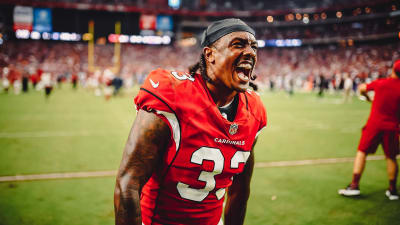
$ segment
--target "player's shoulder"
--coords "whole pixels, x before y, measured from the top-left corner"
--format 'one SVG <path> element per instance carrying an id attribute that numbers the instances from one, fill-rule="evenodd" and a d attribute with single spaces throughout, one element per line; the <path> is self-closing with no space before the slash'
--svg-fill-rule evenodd
<path id="1" fill-rule="evenodd" d="M 397 92 L 397 95 L 400 95 L 400 78 L 396 78 L 392 77 L 389 79 L 388 80 L 388 85 L 392 91 L 393 90 L 396 94 Z"/>
<path id="2" fill-rule="evenodd" d="M 194 78 L 189 75 L 188 73 L 180 71 L 172 71 L 160 68 L 157 69 L 152 71 L 151 71 L 145 80 L 143 84 L 142 88 L 145 88 L 163 90 L 169 89 L 170 90 L 176 90 L 176 86 L 180 86 L 183 82 L 188 81 L 194 81 Z"/>
<path id="3" fill-rule="evenodd" d="M 195 79 L 189 74 L 185 72 L 176 71 L 172 71 L 159 68 L 150 72 L 142 85 L 138 94 L 135 98 L 135 104 L 140 107 L 143 105 L 151 105 L 151 108 L 155 109 L 160 108 L 160 104 L 168 105 L 168 107 L 174 110 L 182 108 L 185 102 L 189 102 L 193 100 L 193 96 L 186 93 L 199 93 L 191 89 L 198 88 L 194 84 Z"/>
<path id="4" fill-rule="evenodd" d="M 247 99 L 250 112 L 257 120 L 266 120 L 266 110 L 262 101 L 261 98 L 260 94 L 257 92 L 249 89 L 243 94 L 245 94 Z"/>
<path id="5" fill-rule="evenodd" d="M 179 81 L 192 80 L 193 82 L 194 78 L 188 73 L 183 71 L 176 71 L 168 70 L 161 68 L 157 68 L 149 73 L 148 77 L 158 78 L 165 79 L 165 78 L 169 79 L 173 81 Z"/>
<path id="6" fill-rule="evenodd" d="M 385 88 L 391 86 L 400 84 L 399 79 L 391 78 L 393 77 L 389 77 L 387 78 L 383 78 L 377 79 L 369 84 L 374 84 L 375 86 L 379 86 L 383 88 Z"/>
<path id="7" fill-rule="evenodd" d="M 170 77 L 170 71 L 160 68 L 159 68 L 150 72 L 146 78 L 142 86 L 142 88 L 157 89 L 160 87 L 160 83 L 161 85 L 161 87 L 169 87 L 173 81 Z"/>
<path id="8" fill-rule="evenodd" d="M 248 100 L 250 104 L 250 105 L 254 105 L 255 107 L 262 106 L 263 106 L 263 105 L 260 94 L 257 92 L 250 89 L 247 89 L 247 91 L 245 93 Z"/>
<path id="9" fill-rule="evenodd" d="M 399 78 L 390 77 L 386 79 L 388 83 L 389 82 L 392 83 L 396 85 L 399 85 L 400 83 L 400 78 Z"/>

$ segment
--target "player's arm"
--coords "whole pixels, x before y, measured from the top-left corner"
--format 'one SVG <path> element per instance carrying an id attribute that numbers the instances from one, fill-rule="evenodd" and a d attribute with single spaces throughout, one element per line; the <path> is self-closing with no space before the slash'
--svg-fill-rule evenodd
<path id="1" fill-rule="evenodd" d="M 253 145 L 253 150 L 252 150 L 244 168 L 243 172 L 235 176 L 232 185 L 228 188 L 226 205 L 225 206 L 224 217 L 225 225 L 242 225 L 244 222 L 248 199 L 250 194 L 250 183 L 254 166 L 254 147 L 257 141 L 257 138 Z"/>
<path id="2" fill-rule="evenodd" d="M 359 93 L 366 98 L 367 101 L 371 102 L 371 99 L 368 94 L 367 88 L 367 84 L 363 83 L 362 85 L 361 83 L 358 87 Z"/>
<path id="3" fill-rule="evenodd" d="M 115 223 L 118 225 L 142 225 L 140 203 L 140 196 L 142 188 L 148 180 L 161 159 L 170 136 L 169 128 L 167 124 L 153 113 L 147 112 L 143 110 L 139 110 L 125 146 L 123 156 L 117 176 L 116 185 L 114 195 L 115 217 Z"/>

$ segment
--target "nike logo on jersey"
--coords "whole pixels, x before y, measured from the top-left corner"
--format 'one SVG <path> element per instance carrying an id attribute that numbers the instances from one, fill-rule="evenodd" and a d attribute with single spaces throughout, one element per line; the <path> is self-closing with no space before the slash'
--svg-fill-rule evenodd
<path id="1" fill-rule="evenodd" d="M 149 78 L 151 84 L 153 88 L 157 88 L 159 86 L 159 82 L 155 83 L 152 79 Z"/>

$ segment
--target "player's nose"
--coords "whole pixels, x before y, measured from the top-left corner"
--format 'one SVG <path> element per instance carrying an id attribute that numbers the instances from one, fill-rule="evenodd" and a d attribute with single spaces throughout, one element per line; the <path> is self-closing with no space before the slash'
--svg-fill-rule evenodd
<path id="1" fill-rule="evenodd" d="M 256 54 L 256 50 L 249 45 L 248 45 L 244 48 L 243 53 L 243 57 L 244 55 L 245 59 L 249 59 L 252 60 L 254 66 L 256 59 L 257 55 Z"/>

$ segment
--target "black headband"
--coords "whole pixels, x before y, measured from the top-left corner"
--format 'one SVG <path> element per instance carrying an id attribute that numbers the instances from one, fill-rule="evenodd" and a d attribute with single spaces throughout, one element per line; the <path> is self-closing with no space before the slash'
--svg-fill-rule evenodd
<path id="1" fill-rule="evenodd" d="M 222 37 L 230 33 L 238 31 L 243 31 L 248 32 L 255 36 L 255 31 L 245 23 L 241 20 L 239 19 L 229 18 L 231 19 L 226 19 L 217 21 L 210 24 L 207 28 L 203 33 L 201 43 L 201 47 L 209 46 L 210 45 Z"/>

